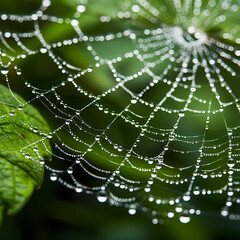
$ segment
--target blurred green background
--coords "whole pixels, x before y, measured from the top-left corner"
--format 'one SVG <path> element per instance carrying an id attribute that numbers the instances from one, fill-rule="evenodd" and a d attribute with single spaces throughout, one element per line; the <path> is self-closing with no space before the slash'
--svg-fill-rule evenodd
<path id="1" fill-rule="evenodd" d="M 47 173 L 41 189 L 36 191 L 33 196 L 21 212 L 15 216 L 5 216 L 0 231 L 0 240 L 20 240 L 24 239 L 41 240 L 68 240 L 82 239 L 91 240 L 95 239 L 104 240 L 140 240 L 171 239 L 176 240 L 205 239 L 229 239 L 238 238 L 240 233 L 239 223 L 227 220 L 219 216 L 219 212 L 209 212 L 207 216 L 193 217 L 192 221 L 186 225 L 180 223 L 177 218 L 164 225 L 153 225 L 148 217 L 141 213 L 131 216 L 127 213 L 127 209 L 111 207 L 106 203 L 102 204 L 96 201 L 96 197 L 83 194 L 77 194 L 56 183 L 50 182 L 48 177 L 49 173 Z M 24 84 L 25 80 L 40 88 L 44 85 L 46 89 L 61 82 L 64 78 L 55 65 L 43 55 L 30 57 L 26 61 L 18 61 L 23 73 L 24 80 L 20 77 L 10 73 L 10 84 L 13 90 L 18 93 L 26 99 L 30 99 L 34 96 Z M 97 35 L 105 31 L 105 25 L 99 25 L 99 17 L 104 14 L 108 15 L 117 9 L 118 1 L 90 0 L 90 5 L 88 13 L 81 16 L 80 26 L 84 32 Z M 68 60 L 74 65 L 84 68 L 94 62 L 93 58 L 85 51 L 86 45 L 80 43 L 77 47 L 69 46 L 57 50 L 59 55 Z M 22 1 L 14 0 L 0 0 L 0 13 L 29 14 L 36 10 L 42 2 L 38 0 L 26 0 Z M 54 23 L 48 23 L 42 22 L 40 26 L 45 39 L 50 43 L 69 38 L 76 35 L 72 28 L 67 24 L 58 25 Z M 112 85 L 111 76 L 108 71 L 104 70 L 92 73 L 86 80 L 84 87 L 94 92 L 100 92 Z M 64 0 L 54 0 L 47 13 L 65 18 L 72 18 L 78 4 L 82 1 Z M 133 49 L 132 42 L 123 40 L 112 46 L 112 51 L 105 51 L 109 45 L 103 43 L 95 46 L 99 54 L 114 57 Z M 33 30 L 32 22 L 20 24 L 9 21 L 0 21 L 0 27 L 2 31 L 20 32 Z M 118 68 L 125 74 L 133 72 L 141 66 L 136 66 L 134 61 L 129 65 L 125 63 Z M 77 97 L 69 90 L 64 93 L 65 101 L 72 105 L 78 104 Z M 120 23 L 114 22 L 107 27 L 108 32 L 116 32 L 124 29 Z M 37 50 L 40 46 L 38 41 L 31 40 L 25 43 L 30 48 Z M 32 102 L 47 119 L 49 119 L 44 107 Z M 54 128 L 56 122 L 49 120 L 49 124 Z M 93 82 L 97 75 L 101 82 Z M 5 84 L 3 77 L 0 77 L 1 83 Z"/>

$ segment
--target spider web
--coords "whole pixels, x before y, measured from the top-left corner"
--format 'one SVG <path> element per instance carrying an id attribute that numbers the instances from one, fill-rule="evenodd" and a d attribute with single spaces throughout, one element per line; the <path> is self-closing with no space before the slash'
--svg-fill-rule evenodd
<path id="1" fill-rule="evenodd" d="M 185 0 L 157 1 L 134 0 L 128 1 L 111 1 L 110 5 L 117 5 L 116 10 L 108 11 L 105 2 L 81 0 L 74 3 L 75 11 L 68 16 L 60 17 L 52 15 L 55 3 L 51 4 L 50 0 L 43 0 L 40 7 L 31 14 L 20 14 L 16 15 L 4 12 L 0 15 L 1 23 L 1 83 L 5 82 L 10 91 L 24 92 L 29 103 L 37 106 L 48 121 L 52 130 L 49 134 L 41 133 L 43 145 L 46 138 L 51 139 L 53 151 L 52 160 L 40 158 L 36 149 L 36 156 L 28 156 L 28 149 L 35 148 L 36 142 L 21 150 L 26 157 L 40 160 L 51 173 L 50 178 L 79 193 L 96 194 L 99 201 L 127 208 L 130 215 L 142 211 L 151 215 L 153 224 L 162 223 L 166 220 L 177 217 L 184 223 L 189 222 L 192 215 L 209 214 L 220 209 L 221 215 L 232 220 L 239 220 L 240 187 L 239 176 L 239 140 L 240 136 L 239 113 L 239 83 L 240 49 L 239 26 L 231 28 L 231 19 L 239 14 L 239 1 L 224 0 L 218 1 Z M 84 17 L 102 4 L 98 20 Z M 217 29 L 222 26 L 229 26 L 229 32 L 222 32 Z M 24 111 L 25 105 L 20 102 L 17 111 Z M 105 31 L 98 34 L 99 29 L 93 26 L 104 26 Z M 31 131 L 39 131 L 35 127 L 25 123 Z M 65 30 L 64 34 L 58 32 L 59 26 Z M 33 68 L 33 76 L 29 73 L 28 68 Z M 72 59 L 73 54 L 78 61 Z"/>

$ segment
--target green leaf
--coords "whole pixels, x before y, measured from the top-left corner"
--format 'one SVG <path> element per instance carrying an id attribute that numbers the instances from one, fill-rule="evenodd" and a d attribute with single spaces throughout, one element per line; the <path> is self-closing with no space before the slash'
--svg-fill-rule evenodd
<path id="1" fill-rule="evenodd" d="M 36 109 L 30 105 L 18 95 L 12 92 L 4 86 L 0 85 L 0 222 L 2 218 L 3 210 L 7 208 L 8 214 L 15 214 L 22 208 L 33 192 L 34 188 L 40 187 L 43 179 L 44 166 L 39 162 L 42 159 L 50 159 L 51 155 L 51 147 L 47 135 L 50 131 L 47 124 Z"/>

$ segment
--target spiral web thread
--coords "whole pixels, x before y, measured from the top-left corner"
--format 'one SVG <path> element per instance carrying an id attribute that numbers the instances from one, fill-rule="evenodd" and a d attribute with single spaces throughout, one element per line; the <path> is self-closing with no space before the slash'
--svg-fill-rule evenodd
<path id="1" fill-rule="evenodd" d="M 41 102 L 50 116 L 61 123 L 48 134 L 42 133 L 42 145 L 45 139 L 51 139 L 53 148 L 52 162 L 66 162 L 67 168 L 52 167 L 50 161 L 39 159 L 51 173 L 50 180 L 59 182 L 78 193 L 96 194 L 100 202 L 108 201 L 112 205 L 126 207 L 132 216 L 138 210 L 151 214 L 153 224 L 163 223 L 164 219 L 170 219 L 176 216 L 184 223 L 189 222 L 192 215 L 211 212 L 211 209 L 205 209 L 198 200 L 216 195 L 222 197 L 221 208 L 221 215 L 232 220 L 240 220 L 237 208 L 240 202 L 239 189 L 239 140 L 240 136 L 239 115 L 239 68 L 240 64 L 239 33 L 237 29 L 233 29 L 228 33 L 223 33 L 221 40 L 209 36 L 199 29 L 202 25 L 214 27 L 224 22 L 231 16 L 239 13 L 239 1 L 223 0 L 219 1 L 179 0 L 148 2 L 144 0 L 119 1 L 120 12 L 111 12 L 111 16 L 100 16 L 100 24 L 108 24 L 114 19 L 120 20 L 127 29 L 121 32 L 91 36 L 80 29 L 81 18 L 87 11 L 91 1 L 81 0 L 76 2 L 76 11 L 71 18 L 63 18 L 46 14 L 51 4 L 50 0 L 43 0 L 39 10 L 29 15 L 17 15 L 2 13 L 0 17 L 2 22 L 32 23 L 33 32 L 22 32 L 0 31 L 1 47 L 1 72 L 11 92 L 12 86 L 10 71 L 14 71 L 31 91 L 34 96 L 27 103 Z M 57 86 L 53 80 L 51 88 L 47 89 L 36 87 L 24 75 L 16 61 L 26 61 L 31 56 L 44 55 L 51 59 L 65 78 Z M 55 49 L 82 44 L 94 59 L 94 64 L 85 68 L 79 68 L 58 55 Z M 47 23 L 66 24 L 73 30 L 75 37 L 48 44 L 40 25 L 41 22 Z M 96 94 L 85 88 L 84 79 L 99 69 L 108 69 L 112 81 L 110 87 Z M 131 51 L 122 50 L 122 55 L 111 58 L 102 57 L 95 46 L 102 43 L 110 45 L 121 39 L 131 42 L 134 47 Z M 72 106 L 64 101 L 60 93 L 71 86 L 80 97 L 78 108 Z M 138 64 L 134 73 L 128 74 L 118 68 L 118 64 L 126 64 L 133 59 Z M 118 140 L 111 131 L 119 125 L 129 140 L 127 144 Z M 28 158 L 37 159 L 39 155 L 28 156 L 28 148 L 33 148 L 37 143 L 32 143 L 21 151 Z M 24 42 L 36 38 L 41 47 L 33 49 Z M 169 19 L 171 12 L 175 16 L 171 26 L 159 20 Z M 68 140 L 61 137 L 62 132 L 66 132 L 75 143 L 74 147 Z M 180 27 L 187 17 L 191 16 L 189 26 L 185 29 Z M 117 103 L 107 98 L 119 93 L 116 97 Z M 34 126 L 24 123 L 32 131 L 38 131 Z M 18 111 L 25 108 L 20 101 Z M 96 85 L 101 80 L 94 75 Z M 101 122 L 100 127 L 93 122 Z M 83 105 L 80 98 L 84 98 Z M 80 174 L 84 175 L 83 181 Z"/>

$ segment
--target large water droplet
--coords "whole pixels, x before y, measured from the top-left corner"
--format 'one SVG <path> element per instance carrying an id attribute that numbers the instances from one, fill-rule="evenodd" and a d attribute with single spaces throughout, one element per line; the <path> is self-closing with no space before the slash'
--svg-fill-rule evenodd
<path id="1" fill-rule="evenodd" d="M 2 71 L 0 72 L 4 75 L 8 74 L 9 70 L 10 69 L 6 66 L 2 66 L 0 71 Z"/>
<path id="2" fill-rule="evenodd" d="M 139 5 L 133 5 L 132 7 L 132 11 L 135 12 L 139 12 L 141 10 Z"/>
<path id="3" fill-rule="evenodd" d="M 235 163 L 234 159 L 230 158 L 228 161 L 227 165 L 229 165 L 227 166 L 231 168 L 234 167 Z"/>
<path id="4" fill-rule="evenodd" d="M 40 159 L 40 164 L 43 165 L 45 164 L 45 160 L 44 159 Z"/>
<path id="5" fill-rule="evenodd" d="M 196 186 L 193 191 L 194 196 L 195 195 L 199 195 L 200 193 L 200 188 L 197 186 Z"/>
<path id="6" fill-rule="evenodd" d="M 73 168 L 71 167 L 70 166 L 67 170 L 68 175 L 69 174 L 72 174 L 73 172 Z"/>
<path id="7" fill-rule="evenodd" d="M 81 193 L 83 191 L 81 187 L 76 187 L 75 190 L 77 193 Z"/>
<path id="8" fill-rule="evenodd" d="M 137 100 L 136 99 L 132 99 L 131 102 L 132 104 L 136 104 L 137 102 Z"/>
<path id="9" fill-rule="evenodd" d="M 107 201 L 107 195 L 106 191 L 101 190 L 103 191 L 98 192 L 97 197 L 98 201 L 102 203 Z"/>
<path id="10" fill-rule="evenodd" d="M 38 132 L 38 128 L 36 127 L 34 127 L 33 130 L 34 133 L 37 133 Z"/>
<path id="11" fill-rule="evenodd" d="M 10 116 L 15 116 L 15 112 L 13 111 L 11 111 L 9 112 Z"/>
<path id="12" fill-rule="evenodd" d="M 135 205 L 131 205 L 128 210 L 128 212 L 130 215 L 134 215 L 136 212 L 136 206 Z"/>
<path id="13" fill-rule="evenodd" d="M 18 108 L 18 110 L 22 111 L 23 110 L 23 106 L 21 105 L 19 105 Z"/>
<path id="14" fill-rule="evenodd" d="M 182 214 L 179 219 L 182 223 L 186 223 L 190 222 L 191 219 L 189 215 L 187 214 Z"/>
<path id="15" fill-rule="evenodd" d="M 72 19 L 71 22 L 71 24 L 73 27 L 78 26 L 79 23 L 77 19 Z"/>
<path id="16" fill-rule="evenodd" d="M 182 205 L 180 203 L 177 207 L 176 205 L 175 211 L 179 213 L 183 211 Z"/>
<path id="17" fill-rule="evenodd" d="M 21 73 L 21 69 L 17 69 L 16 73 L 18 74 L 16 75 L 21 75 L 22 71 Z"/>
<path id="18" fill-rule="evenodd" d="M 52 173 L 50 176 L 50 180 L 52 181 L 56 181 L 57 179 L 57 174 L 56 173 Z"/>
<path id="19" fill-rule="evenodd" d="M 185 201 L 189 201 L 190 199 L 191 198 L 189 193 L 186 193 L 183 197 L 184 202 Z"/>
<path id="20" fill-rule="evenodd" d="M 221 215 L 225 217 L 228 216 L 228 208 L 229 207 L 226 206 L 222 207 L 221 211 Z"/>
<path id="21" fill-rule="evenodd" d="M 86 8 L 84 5 L 78 5 L 77 7 L 77 11 L 81 13 L 85 12 Z"/>

